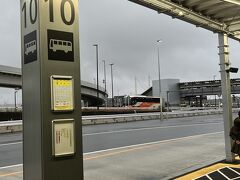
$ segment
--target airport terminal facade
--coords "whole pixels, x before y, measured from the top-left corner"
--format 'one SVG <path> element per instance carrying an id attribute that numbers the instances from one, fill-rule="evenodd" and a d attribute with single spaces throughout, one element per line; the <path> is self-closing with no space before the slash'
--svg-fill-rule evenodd
<path id="1" fill-rule="evenodd" d="M 164 98 L 166 105 L 167 101 L 170 106 L 195 106 L 199 107 L 208 106 L 219 106 L 221 102 L 221 95 L 222 97 L 221 88 L 221 80 L 196 81 L 190 82 L 182 82 L 178 79 L 161 79 L 160 84 L 161 90 L 159 90 L 159 80 L 153 80 L 152 85 L 153 86 L 148 89 L 141 95 L 152 96 L 160 96 Z M 233 99 L 233 103 L 237 105 L 239 104 L 239 98 L 235 95 L 240 93 L 240 79 L 231 79 L 231 92 Z M 208 100 L 206 96 L 213 96 L 212 100 Z"/>

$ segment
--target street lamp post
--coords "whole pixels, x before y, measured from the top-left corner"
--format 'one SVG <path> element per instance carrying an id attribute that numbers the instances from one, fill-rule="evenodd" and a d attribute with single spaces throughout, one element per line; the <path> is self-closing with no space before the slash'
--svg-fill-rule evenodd
<path id="1" fill-rule="evenodd" d="M 103 60 L 104 66 L 104 79 L 105 93 L 105 107 L 107 107 L 107 102 L 106 89 L 106 67 L 105 60 Z"/>
<path id="2" fill-rule="evenodd" d="M 169 112 L 169 95 L 170 91 L 167 91 L 167 112 Z"/>
<path id="3" fill-rule="evenodd" d="M 98 105 L 99 97 L 99 85 L 98 72 L 98 44 L 96 44 L 92 45 L 96 47 L 96 60 L 97 74 L 97 110 L 99 110 L 99 103 Z"/>
<path id="4" fill-rule="evenodd" d="M 16 93 L 17 93 L 19 89 L 17 88 L 15 88 L 14 95 L 14 102 L 15 112 L 17 109 L 17 102 Z"/>
<path id="5" fill-rule="evenodd" d="M 113 97 L 114 99 L 113 88 L 113 74 L 112 67 L 114 64 L 112 63 L 110 64 L 109 64 L 111 67 L 111 76 L 112 90 L 112 105 L 114 108 L 114 100 Z"/>
<path id="6" fill-rule="evenodd" d="M 213 78 L 215 84 L 215 81 L 216 75 L 213 75 Z M 215 97 L 215 109 L 216 107 L 216 94 L 214 95 Z"/>
<path id="7" fill-rule="evenodd" d="M 159 90 L 160 104 L 160 119 L 161 121 L 163 117 L 162 110 L 162 105 L 161 90 L 161 79 L 160 74 L 161 76 L 160 71 L 160 60 L 159 47 L 160 43 L 164 41 L 161 40 L 157 40 L 158 55 L 158 74 L 159 78 L 158 76 L 159 82 Z"/>

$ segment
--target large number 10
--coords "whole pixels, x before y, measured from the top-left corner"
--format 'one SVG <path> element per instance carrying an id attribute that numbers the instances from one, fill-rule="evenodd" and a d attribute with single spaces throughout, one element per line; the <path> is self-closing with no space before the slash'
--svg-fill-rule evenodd
<path id="1" fill-rule="evenodd" d="M 74 5 L 72 1 L 73 0 L 62 0 L 60 9 L 62 21 L 67 25 L 72 25 L 74 23 L 75 17 L 75 10 Z M 49 1 L 49 10 L 50 18 L 50 22 L 54 22 L 54 14 L 53 9 L 54 11 L 53 4 L 53 0 L 45 0 L 46 2 Z M 65 7 L 66 3 L 69 3 L 71 10 L 71 17 L 69 21 L 66 19 L 65 12 Z"/>
<path id="2" fill-rule="evenodd" d="M 30 16 L 30 20 L 31 24 L 34 24 L 36 22 L 37 18 L 37 1 L 35 0 L 31 0 L 30 3 L 30 14 L 29 12 Z M 22 10 L 24 13 L 24 25 L 26 29 L 27 26 L 27 21 L 26 17 L 27 18 L 26 3 L 27 2 L 24 2 Z M 35 7 L 35 15 L 33 15 L 33 4 Z"/>
<path id="3" fill-rule="evenodd" d="M 60 11 L 62 20 L 66 25 L 72 25 L 74 23 L 75 17 L 75 10 L 74 5 L 72 1 L 73 0 L 62 0 L 61 3 Z M 30 0 L 30 10 L 29 8 L 30 20 L 31 24 L 34 24 L 36 22 L 37 18 L 37 0 Z M 45 0 L 46 2 L 49 1 L 49 6 L 50 22 L 54 22 L 54 15 L 53 0 Z M 69 21 L 66 19 L 65 12 L 65 6 L 67 2 L 70 6 L 71 10 L 71 17 Z M 24 23 L 25 29 L 27 26 L 27 11 L 26 2 L 24 2 L 22 9 L 22 10 L 24 14 Z M 33 5 L 35 8 L 35 15 L 33 12 Z"/>

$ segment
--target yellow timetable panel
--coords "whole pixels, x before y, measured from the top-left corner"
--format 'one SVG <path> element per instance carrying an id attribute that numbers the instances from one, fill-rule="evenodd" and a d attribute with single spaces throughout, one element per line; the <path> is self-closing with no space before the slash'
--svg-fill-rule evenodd
<path id="1" fill-rule="evenodd" d="M 51 76 L 51 80 L 52 96 L 52 110 L 55 111 L 72 111 L 73 109 L 74 104 L 73 101 L 73 80 L 71 76 Z"/>

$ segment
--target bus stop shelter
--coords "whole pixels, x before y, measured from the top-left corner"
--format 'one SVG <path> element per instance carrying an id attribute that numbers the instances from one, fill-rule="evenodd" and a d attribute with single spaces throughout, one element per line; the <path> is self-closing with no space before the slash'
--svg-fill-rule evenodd
<path id="1" fill-rule="evenodd" d="M 230 73 L 232 69 L 230 66 L 228 38 L 231 38 L 235 40 L 240 41 L 240 0 L 128 0 L 154 10 L 159 13 L 163 13 L 175 18 L 182 20 L 202 28 L 206 29 L 218 34 L 219 47 L 219 52 L 221 80 L 223 107 L 224 130 L 225 142 L 226 161 L 230 162 L 234 161 L 234 157 L 231 151 L 231 140 L 229 136 L 229 132 L 232 125 L 232 107 L 230 77 Z"/>

